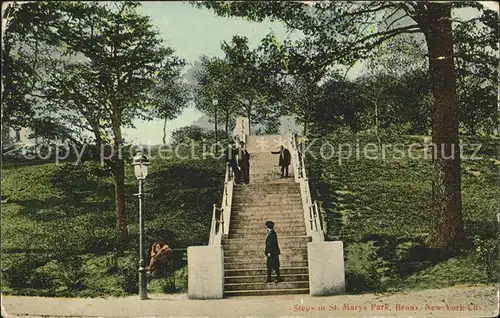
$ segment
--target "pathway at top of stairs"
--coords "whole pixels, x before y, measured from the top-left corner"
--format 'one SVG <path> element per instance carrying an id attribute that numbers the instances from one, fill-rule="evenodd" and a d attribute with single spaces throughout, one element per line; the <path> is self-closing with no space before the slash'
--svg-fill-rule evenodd
<path id="1" fill-rule="evenodd" d="M 225 280 L 225 296 L 250 295 L 309 294 L 309 285 L 307 255 L 307 243 L 311 240 L 306 235 L 299 184 L 294 181 L 292 164 L 289 168 L 289 178 L 280 179 L 280 169 L 278 165 L 279 155 L 270 153 L 278 150 L 281 144 L 288 148 L 287 136 L 279 136 L 247 136 L 247 149 L 250 154 L 250 184 L 236 185 L 234 189 L 229 234 L 227 238 L 223 239 Z M 281 274 L 284 281 L 279 283 L 266 283 L 266 257 L 264 253 L 267 230 L 264 223 L 269 220 L 275 221 L 275 230 L 277 234 L 281 252 L 280 263 Z"/>

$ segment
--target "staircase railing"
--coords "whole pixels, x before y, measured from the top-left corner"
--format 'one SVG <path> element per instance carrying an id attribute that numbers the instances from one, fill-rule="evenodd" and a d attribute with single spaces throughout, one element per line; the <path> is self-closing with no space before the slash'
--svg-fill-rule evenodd
<path id="1" fill-rule="evenodd" d="M 307 177 L 307 173 L 305 167 L 304 156 L 302 153 L 302 149 L 300 149 L 297 140 L 297 135 L 294 133 L 290 133 L 289 137 L 292 161 L 294 172 L 296 182 L 300 184 L 301 196 L 303 205 L 304 217 L 306 224 L 307 235 L 312 237 L 314 243 L 324 241 L 324 233 L 321 222 L 319 206 L 316 200 L 312 201 L 312 197 L 310 192 L 309 181 Z"/>
<path id="2" fill-rule="evenodd" d="M 213 205 L 211 229 L 210 230 L 209 245 L 221 245 L 222 239 L 224 236 L 229 234 L 229 229 L 234 186 L 234 176 L 230 164 L 227 162 L 226 168 L 222 201 L 219 209 L 216 204 Z M 240 130 L 235 132 L 235 137 L 234 142 L 236 146 L 239 146 L 239 142 L 242 141 L 246 143 L 246 137 L 245 120 L 243 117 L 239 117 L 240 125 Z"/>
<path id="3" fill-rule="evenodd" d="M 229 230 L 229 224 L 232 201 L 233 185 L 234 185 L 232 172 L 229 163 L 227 163 L 224 184 L 223 195 L 220 209 L 216 204 L 213 205 L 212 218 L 209 241 L 209 245 L 220 245 L 224 234 L 228 234 Z"/>

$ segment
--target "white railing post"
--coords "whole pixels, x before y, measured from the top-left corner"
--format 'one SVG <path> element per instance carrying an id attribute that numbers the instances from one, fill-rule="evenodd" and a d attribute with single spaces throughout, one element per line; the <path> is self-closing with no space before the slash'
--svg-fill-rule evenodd
<path id="1" fill-rule="evenodd" d="M 289 133 L 289 147 L 292 151 L 292 165 L 294 174 L 294 178 L 295 182 L 299 182 L 300 175 L 299 174 L 299 169 L 300 161 L 299 163 L 298 153 L 296 145 L 297 144 L 296 139 L 296 137 L 294 133 Z"/>
<path id="2" fill-rule="evenodd" d="M 299 183 L 300 187 L 301 196 L 304 216 L 304 220 L 306 225 L 306 231 L 307 235 L 312 237 L 313 242 L 320 242 L 324 241 L 324 235 L 320 218 L 320 214 L 319 207 L 316 201 L 313 202 L 312 199 L 309 184 L 305 167 L 304 155 L 299 155 L 298 143 L 295 134 L 291 133 L 289 135 L 290 148 L 292 153 L 292 161 L 295 177 L 295 181 Z"/>
<path id="3" fill-rule="evenodd" d="M 224 184 L 223 195 L 220 209 L 219 210 L 215 204 L 213 206 L 212 224 L 211 225 L 209 241 L 209 245 L 221 245 L 221 241 L 224 234 L 228 234 L 229 232 L 230 218 L 232 202 L 233 188 L 233 178 L 229 164 L 226 164 L 226 170 Z M 217 219 L 217 214 L 220 210 L 220 217 Z M 219 224 L 217 232 L 217 223 Z"/>
<path id="4" fill-rule="evenodd" d="M 208 245 L 212 245 L 214 244 L 215 236 L 216 233 L 215 232 L 216 226 L 215 228 L 216 218 L 216 204 L 213 204 L 213 209 L 211 226 L 210 230 L 209 243 Z"/>

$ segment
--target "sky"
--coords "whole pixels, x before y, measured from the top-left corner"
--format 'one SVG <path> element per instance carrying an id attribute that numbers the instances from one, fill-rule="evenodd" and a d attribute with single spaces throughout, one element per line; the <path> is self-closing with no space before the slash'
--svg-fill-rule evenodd
<path id="1" fill-rule="evenodd" d="M 197 61 L 201 55 L 217 56 L 222 57 L 224 56 L 221 46 L 222 41 L 230 41 L 234 35 L 248 36 L 250 46 L 257 46 L 262 38 L 273 30 L 280 40 L 286 38 L 286 31 L 282 23 L 264 22 L 260 23 L 245 21 L 239 18 L 224 18 L 216 16 L 213 12 L 206 9 L 198 9 L 187 3 L 179 2 L 143 2 L 139 10 L 152 18 L 152 23 L 159 29 L 161 37 L 165 40 L 167 45 L 175 49 L 177 55 L 190 63 Z M 151 144 L 161 144 L 163 133 L 163 120 L 148 121 L 134 121 L 136 129 L 124 129 L 124 136 L 132 142 Z M 191 105 L 179 116 L 175 119 L 167 122 L 167 140 L 172 131 L 178 128 L 189 125 L 200 118 L 202 114 Z"/>
<path id="2" fill-rule="evenodd" d="M 151 17 L 153 25 L 158 28 L 161 37 L 165 40 L 166 44 L 176 50 L 176 55 L 184 59 L 189 63 L 193 63 L 198 60 L 201 55 L 224 57 L 221 47 L 221 43 L 232 39 L 233 35 L 246 36 L 249 40 L 250 47 L 257 46 L 262 38 L 268 33 L 274 32 L 280 41 L 288 37 L 283 23 L 266 21 L 260 23 L 246 21 L 240 18 L 226 18 L 217 16 L 210 10 L 196 8 L 189 4 L 179 1 L 171 2 L 143 2 L 139 9 L 142 13 Z M 150 144 L 161 144 L 163 133 L 163 120 L 147 121 L 134 121 L 135 129 L 124 129 L 125 138 L 133 143 Z M 167 122 L 167 140 L 173 130 L 193 123 L 203 115 L 190 104 L 182 114 L 175 119 Z M 498 11 L 498 3 L 491 1 L 479 1 L 488 7 Z M 361 66 L 359 65 L 349 73 L 353 74 L 360 72 Z M 462 12 L 464 17 L 471 16 L 470 12 Z"/>

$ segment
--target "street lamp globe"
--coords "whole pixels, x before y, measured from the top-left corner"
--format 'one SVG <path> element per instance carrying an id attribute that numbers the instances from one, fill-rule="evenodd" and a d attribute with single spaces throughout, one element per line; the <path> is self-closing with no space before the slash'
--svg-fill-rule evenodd
<path id="1" fill-rule="evenodd" d="M 134 173 L 137 179 L 139 180 L 143 180 L 147 177 L 150 163 L 146 156 L 140 152 L 139 151 L 133 159 Z"/>
<path id="2" fill-rule="evenodd" d="M 213 105 L 217 105 L 218 103 L 218 99 L 213 99 L 212 102 Z"/>

